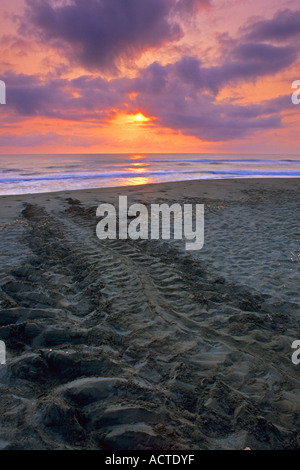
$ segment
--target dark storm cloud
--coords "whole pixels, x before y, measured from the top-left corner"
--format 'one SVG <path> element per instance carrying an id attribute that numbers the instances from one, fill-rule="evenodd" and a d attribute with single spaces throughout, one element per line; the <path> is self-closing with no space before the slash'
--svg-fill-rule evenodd
<path id="1" fill-rule="evenodd" d="M 182 34 L 179 25 L 169 22 L 169 15 L 174 4 L 174 0 L 87 0 L 74 0 L 66 4 L 55 5 L 49 0 L 27 0 L 27 6 L 25 20 L 22 24 L 29 23 L 35 27 L 35 33 L 43 40 L 60 49 L 72 60 L 76 61 L 89 70 L 97 70 L 104 69 L 115 70 L 119 59 L 133 59 L 139 57 L 144 50 L 161 46 L 165 42 L 177 40 Z"/>
<path id="2" fill-rule="evenodd" d="M 257 21 L 243 28 L 242 31 L 250 40 L 261 41 L 269 40 L 280 41 L 284 41 L 288 39 L 296 37 L 300 35 L 300 10 L 296 11 L 292 11 L 289 9 L 278 11 L 273 18 L 268 20 L 263 20 Z"/>

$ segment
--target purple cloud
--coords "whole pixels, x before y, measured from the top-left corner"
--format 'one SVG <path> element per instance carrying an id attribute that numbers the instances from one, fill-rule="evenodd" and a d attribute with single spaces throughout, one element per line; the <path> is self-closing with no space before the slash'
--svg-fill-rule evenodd
<path id="1" fill-rule="evenodd" d="M 5 81 L 7 85 L 7 94 L 9 107 L 13 107 L 20 115 L 33 116 L 41 113 L 49 108 L 49 103 L 55 103 L 55 97 L 58 96 L 61 85 L 60 81 L 58 79 L 55 87 L 51 81 L 43 83 L 38 77 L 26 75 L 10 73 L 6 73 L 5 76 Z"/>
<path id="2" fill-rule="evenodd" d="M 73 61 L 77 62 L 88 70 L 99 70 L 104 69 L 112 71 L 116 71 L 119 59 L 127 60 L 138 58 L 146 49 L 159 47 L 166 42 L 177 40 L 181 37 L 182 33 L 178 24 L 173 24 L 168 20 L 171 9 L 174 5 L 174 0 L 88 0 L 73 0 L 67 4 L 62 4 L 55 6 L 48 0 L 27 0 L 27 6 L 25 20 L 35 27 L 35 32 L 40 39 L 62 50 L 66 56 Z"/>
<path id="3" fill-rule="evenodd" d="M 215 94 L 217 94 L 221 88 L 228 84 L 233 84 L 239 81 L 245 81 L 254 80 L 260 77 L 276 73 L 293 64 L 297 57 L 296 49 L 291 46 L 276 46 L 260 43 L 237 43 L 232 49 L 225 54 L 220 65 L 209 67 L 203 67 L 201 61 L 195 57 L 184 57 L 172 66 L 176 74 L 184 83 L 192 85 L 199 90 L 207 90 Z"/>
<path id="4" fill-rule="evenodd" d="M 269 20 L 263 20 L 257 21 L 243 28 L 242 31 L 248 40 L 263 41 L 268 40 L 283 41 L 300 35 L 300 11 L 292 11 L 288 9 L 278 11 L 273 18 Z"/>
<path id="5" fill-rule="evenodd" d="M 228 54 L 224 63 L 220 66 L 215 68 L 214 72 L 218 77 L 218 82 L 223 84 L 227 82 L 239 80 L 255 80 L 256 78 L 276 73 L 286 68 L 295 62 L 297 56 L 296 49 L 292 46 L 274 46 L 269 44 L 253 43 L 242 43 L 233 48 Z"/>
<path id="6" fill-rule="evenodd" d="M 46 80 L 33 75 L 27 75 L 8 73 L 4 75 L 7 90 L 7 110 L 10 110 L 17 114 L 24 116 L 44 116 L 72 120 L 77 121 L 87 119 L 100 123 L 107 119 L 107 115 L 111 113 L 111 109 L 119 106 L 124 100 L 128 93 L 126 86 L 126 79 L 121 81 L 117 80 L 110 82 L 99 77 L 95 78 L 84 76 L 71 80 L 50 78 Z"/>
<path id="7" fill-rule="evenodd" d="M 184 83 L 173 73 L 177 70 L 169 68 L 165 86 L 161 92 L 150 92 L 145 84 L 144 89 L 148 92 L 140 91 L 136 103 L 137 107 L 146 111 L 149 115 L 156 116 L 155 125 L 179 131 L 186 135 L 190 135 L 209 141 L 225 141 L 250 136 L 262 129 L 274 129 L 282 127 L 282 111 L 291 110 L 290 95 L 261 103 L 257 105 L 247 105 L 230 102 L 217 102 L 213 95 L 205 93 L 199 93 L 192 83 Z"/>
<path id="8" fill-rule="evenodd" d="M 206 9 L 212 6 L 211 1 L 212 0 L 178 0 L 176 3 L 175 7 L 175 11 L 179 12 L 180 13 L 192 15 L 196 13 L 201 10 Z"/>
<path id="9" fill-rule="evenodd" d="M 208 79 L 215 76 L 216 68 L 203 68 L 201 63 L 194 58 L 187 58 L 174 64 L 162 65 L 155 63 L 141 71 L 138 78 L 120 78 L 109 81 L 98 77 L 82 76 L 72 80 L 62 79 L 52 79 L 44 80 L 31 76 L 8 74 L 4 77 L 7 84 L 7 108 L 13 115 L 34 116 L 38 115 L 76 121 L 83 120 L 93 125 L 103 124 L 114 111 L 133 113 L 139 109 L 156 118 L 152 125 L 171 129 L 209 141 L 223 141 L 249 136 L 262 129 L 273 129 L 282 127 L 282 112 L 295 109 L 291 107 L 290 95 L 281 97 L 258 104 L 246 105 L 233 102 L 218 102 L 213 94 L 206 91 L 212 86 Z M 221 87 L 234 77 L 240 79 L 247 76 L 233 71 L 230 64 L 226 62 L 218 68 L 218 77 L 222 78 L 219 85 Z M 129 99 L 131 92 L 137 93 L 135 100 Z M 228 68 L 232 72 L 226 75 L 223 69 Z M 256 73 L 265 73 L 265 70 L 260 70 Z"/>
<path id="10" fill-rule="evenodd" d="M 156 62 L 139 71 L 138 77 L 107 80 L 103 78 L 86 75 L 72 80 L 59 78 L 29 76 L 9 74 L 3 77 L 7 85 L 7 109 L 14 116 L 44 116 L 76 121 L 83 120 L 90 125 L 99 125 L 115 112 L 133 113 L 141 110 L 156 119 L 149 125 L 168 128 L 209 141 L 222 141 L 250 136 L 262 129 L 275 129 L 283 126 L 282 115 L 292 109 L 290 95 L 251 105 L 239 104 L 232 101 L 221 102 L 215 98 L 222 88 L 242 82 L 253 81 L 261 77 L 278 73 L 293 64 L 297 58 L 297 49 L 291 44 L 276 45 L 257 41 L 249 36 L 251 30 L 244 28 L 239 38 L 226 40 L 217 65 L 207 66 L 197 57 L 184 56 L 176 62 L 165 65 Z M 170 22 L 172 7 L 187 8 L 188 0 L 160 0 L 91 0 L 87 9 L 85 0 L 74 0 L 69 4 L 54 7 L 49 1 L 27 0 L 29 8 L 27 14 L 38 28 L 38 33 L 55 45 L 57 40 L 62 41 L 64 51 L 71 57 L 76 53 L 81 64 L 91 69 L 115 67 L 119 59 L 126 57 L 134 58 L 143 50 L 176 37 L 180 30 Z M 137 95 L 135 99 L 128 99 L 133 92 Z M 206 2 L 191 2 L 200 6 Z M 259 41 L 266 39 L 262 32 Z M 273 20 L 278 22 L 278 13 Z M 161 27 L 168 25 L 166 31 Z"/>
<path id="11" fill-rule="evenodd" d="M 140 77 L 134 80 L 134 87 L 136 92 L 151 93 L 159 93 L 163 92 L 165 87 L 168 76 L 167 68 L 163 66 L 156 62 L 148 67 L 144 70 Z"/>

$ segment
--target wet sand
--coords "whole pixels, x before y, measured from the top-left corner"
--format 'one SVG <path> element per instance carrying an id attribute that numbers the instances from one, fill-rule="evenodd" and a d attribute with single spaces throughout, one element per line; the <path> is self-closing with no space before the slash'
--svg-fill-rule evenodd
<path id="1" fill-rule="evenodd" d="M 197 181 L 19 196 L 1 196 L 0 223 L 0 337 L 7 347 L 7 363 L 0 366 L 0 449 L 157 449 L 161 450 L 234 449 L 300 449 L 300 366 L 292 363 L 292 342 L 300 339 L 300 210 L 300 179 Z M 150 204 L 154 202 L 205 204 L 205 243 L 202 251 L 185 251 L 183 241 L 125 240 L 99 240 L 96 235 L 96 208 L 100 203 L 117 202 L 119 195 L 128 195 L 129 201 Z"/>

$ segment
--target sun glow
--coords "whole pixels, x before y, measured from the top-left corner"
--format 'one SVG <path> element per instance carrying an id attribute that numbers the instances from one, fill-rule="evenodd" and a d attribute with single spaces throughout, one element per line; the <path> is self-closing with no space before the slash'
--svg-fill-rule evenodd
<path id="1" fill-rule="evenodd" d="M 145 122 L 149 121 L 149 118 L 145 117 L 142 113 L 139 113 L 134 116 L 134 120 L 137 122 Z"/>

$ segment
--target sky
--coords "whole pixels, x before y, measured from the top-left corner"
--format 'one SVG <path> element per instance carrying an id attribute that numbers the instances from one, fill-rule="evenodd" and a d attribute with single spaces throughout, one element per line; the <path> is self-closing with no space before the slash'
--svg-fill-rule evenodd
<path id="1" fill-rule="evenodd" d="M 6 105 L 0 105 L 0 154 L 57 153 L 83 153 L 182 152 L 263 154 L 300 154 L 300 107 L 292 103 L 292 82 L 300 79 L 300 0 L 21 0 L 0 0 L 0 79 L 6 84 Z"/>

